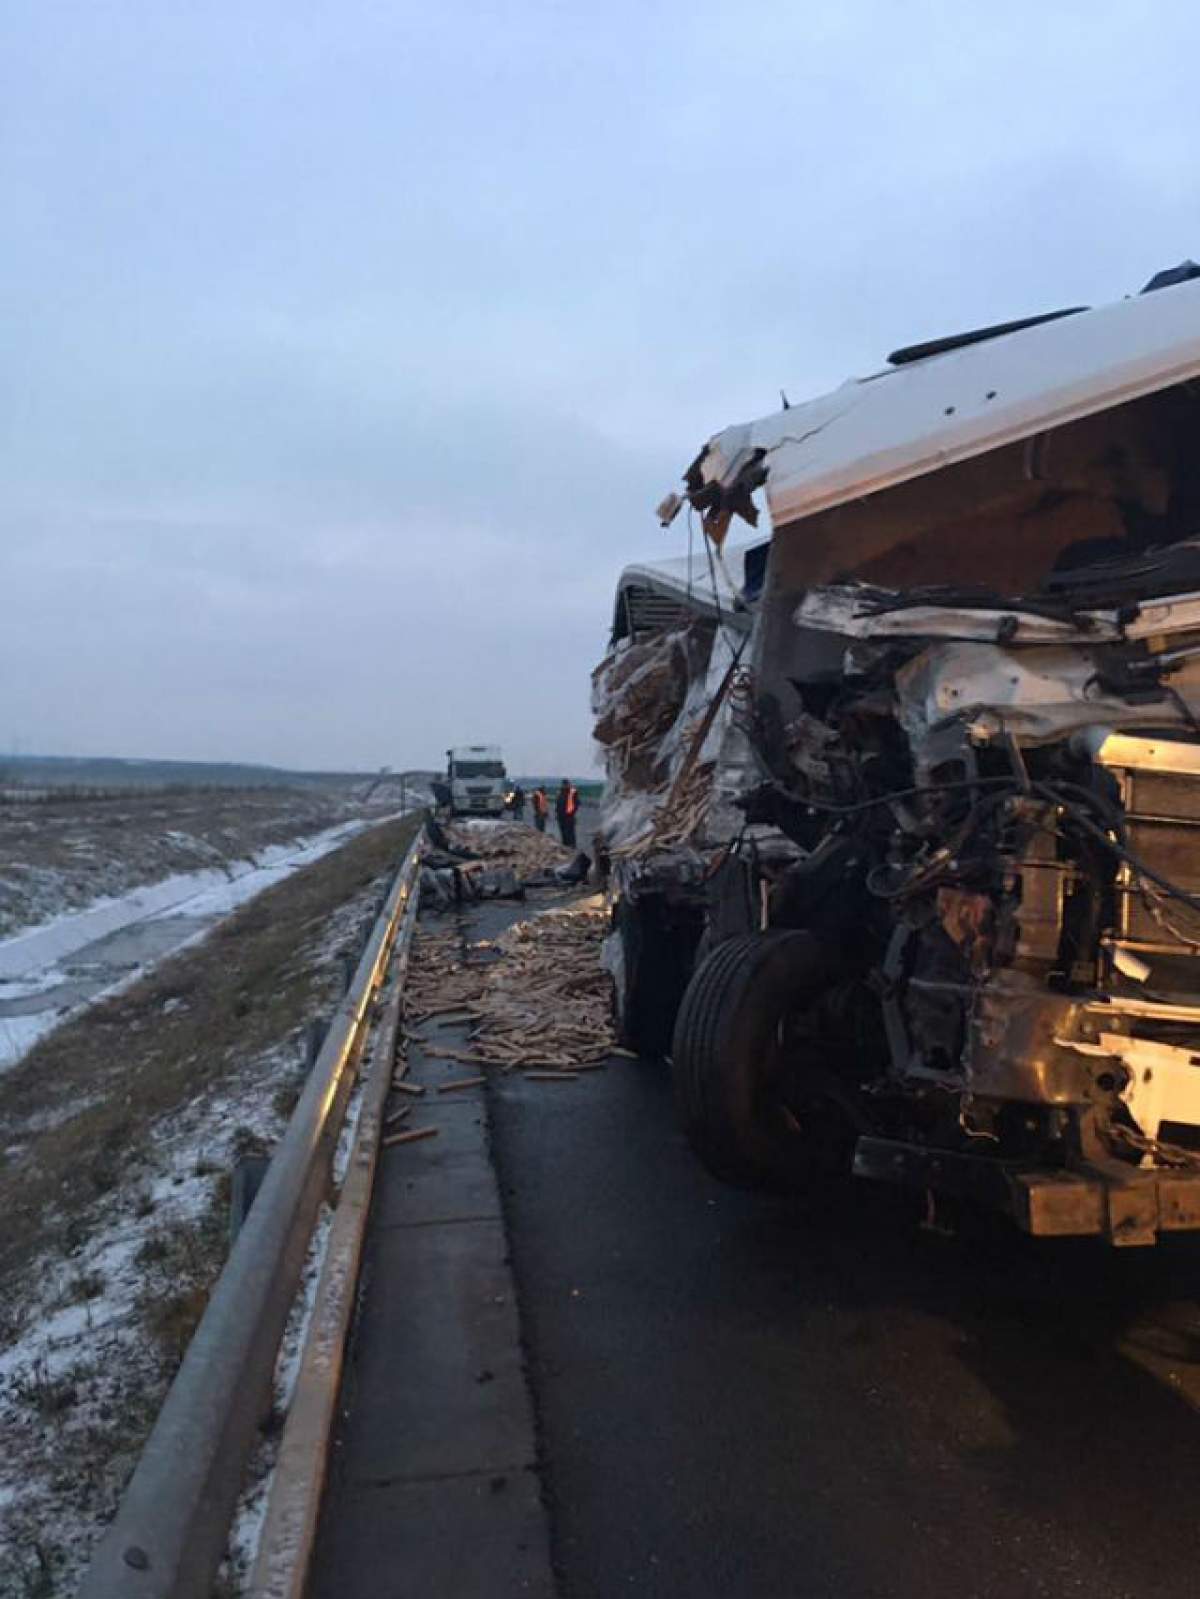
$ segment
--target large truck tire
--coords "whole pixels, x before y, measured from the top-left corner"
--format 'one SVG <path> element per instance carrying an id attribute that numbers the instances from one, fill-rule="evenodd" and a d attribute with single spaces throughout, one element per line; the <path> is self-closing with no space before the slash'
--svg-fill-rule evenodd
<path id="1" fill-rule="evenodd" d="M 658 895 L 632 900 L 623 896 L 615 906 L 612 932 L 615 942 L 614 1009 L 617 1035 L 622 1045 L 645 1059 L 656 1059 L 669 1055 L 677 1012 L 692 971 L 700 928 L 698 912 L 693 919 L 672 911 Z"/>
<path id="2" fill-rule="evenodd" d="M 743 1188 L 800 1189 L 846 1171 L 854 1137 L 839 1109 L 815 1092 L 809 1100 L 796 1092 L 796 1042 L 784 1043 L 794 1021 L 808 1014 L 834 978 L 819 940 L 806 931 L 772 930 L 730 938 L 712 950 L 697 968 L 683 997 L 674 1031 L 672 1061 L 677 1108 L 685 1134 L 704 1166 L 719 1180 Z"/>

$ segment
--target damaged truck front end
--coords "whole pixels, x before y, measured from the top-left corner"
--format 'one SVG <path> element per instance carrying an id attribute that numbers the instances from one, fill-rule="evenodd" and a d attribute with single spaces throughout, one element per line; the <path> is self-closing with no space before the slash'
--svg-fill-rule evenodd
<path id="1" fill-rule="evenodd" d="M 690 941 L 670 1050 L 683 1123 L 698 1154 L 717 1175 L 744 1184 L 819 1183 L 838 1171 L 989 1204 L 1037 1236 L 1091 1235 L 1130 1245 L 1200 1226 L 1200 402 L 1200 284 L 1187 281 L 1152 295 L 983 340 L 947 341 L 877 377 L 712 440 L 688 473 L 687 491 L 718 557 L 732 516 L 755 517 L 754 493 L 763 487 L 774 526 L 761 594 L 736 583 L 745 631 L 726 636 L 734 603 L 715 622 L 706 671 L 689 675 L 693 699 L 658 785 L 651 820 L 618 850 L 617 912 L 640 873 L 687 908 Z M 664 846 L 664 817 L 704 787 Z"/>

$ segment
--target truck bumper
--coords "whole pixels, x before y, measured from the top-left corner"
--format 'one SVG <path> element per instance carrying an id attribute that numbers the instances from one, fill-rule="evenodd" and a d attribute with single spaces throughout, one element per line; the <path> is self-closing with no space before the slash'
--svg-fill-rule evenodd
<path id="1" fill-rule="evenodd" d="M 1117 1167 L 1116 1163 L 1070 1170 L 1040 1169 L 998 1159 L 939 1150 L 866 1135 L 858 1140 L 854 1161 L 855 1176 L 967 1198 L 1009 1214 L 1022 1230 L 1037 1237 L 1101 1237 L 1116 1246 L 1153 1245 L 1161 1233 L 1200 1230 L 1200 1169 L 1173 1170 Z"/>

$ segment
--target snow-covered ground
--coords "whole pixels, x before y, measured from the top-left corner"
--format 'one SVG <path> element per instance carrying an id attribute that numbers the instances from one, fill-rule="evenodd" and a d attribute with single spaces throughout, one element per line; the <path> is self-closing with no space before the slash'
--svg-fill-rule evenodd
<path id="1" fill-rule="evenodd" d="M 267 847 L 254 860 L 234 861 L 223 867 L 178 874 L 119 896 L 100 899 L 76 914 L 61 916 L 0 942 L 0 1073 L 16 1064 L 38 1039 L 84 1006 L 130 982 L 191 941 L 204 935 L 216 922 L 265 889 L 342 844 L 357 833 L 390 818 L 346 821 L 306 839 Z"/>
<path id="2" fill-rule="evenodd" d="M 307 838 L 348 820 L 395 811 L 399 794 L 379 791 L 367 798 L 360 789 L 337 787 L 325 790 L 273 789 L 187 789 L 135 792 L 97 790 L 83 795 L 47 794 L 43 803 L 25 799 L 0 803 L 0 938 L 7 938 L 51 919 L 87 910 L 102 897 L 118 897 L 175 876 L 257 859 L 264 849 Z"/>
<path id="3" fill-rule="evenodd" d="M 155 1124 L 152 1137 L 139 1144 L 136 1165 L 111 1192 L 98 1198 L 83 1239 L 71 1249 L 48 1252 L 23 1277 L 24 1304 L 0 1303 L 0 1593 L 72 1593 L 102 1522 L 108 1517 L 165 1392 L 176 1356 L 164 1347 L 155 1312 L 193 1280 L 203 1293 L 225 1226 L 221 1183 L 241 1151 L 271 1146 L 286 1123 L 284 1091 L 296 1086 L 303 1056 L 303 1036 L 298 1030 L 244 1064 L 235 1078 L 203 1092 Z M 340 989 L 340 958 L 375 908 L 368 890 L 334 914 L 318 941 L 298 958 L 327 973 L 331 996 Z M 284 1343 L 277 1380 L 277 1405 L 286 1406 L 321 1253 L 321 1230 L 305 1268 L 304 1289 Z M 229 1574 L 234 1587 L 252 1553 L 266 1484 L 258 1481 L 247 1495 Z M 217 897 L 213 904 L 227 911 L 237 902 Z"/>
<path id="4" fill-rule="evenodd" d="M 121 1484 L 169 1381 L 169 1363 L 144 1326 L 147 1295 L 179 1269 L 174 1239 L 199 1239 L 218 1176 L 234 1156 L 232 1129 L 276 1137 L 282 1121 L 272 1108 L 272 1095 L 295 1074 L 297 1048 L 293 1042 L 249 1065 L 243 1087 L 197 1101 L 161 1123 L 137 1186 L 115 1195 L 98 1216 L 95 1232 L 72 1257 L 45 1257 L 37 1273 L 33 1303 L 24 1310 L 20 1332 L 0 1357 L 0 1427 L 7 1444 L 0 1470 L 0 1501 L 4 1525 L 0 1541 L 0 1593 L 21 1593 L 18 1576 L 30 1564 L 34 1532 L 44 1533 L 57 1593 L 71 1593 L 101 1517 L 112 1513 Z"/>

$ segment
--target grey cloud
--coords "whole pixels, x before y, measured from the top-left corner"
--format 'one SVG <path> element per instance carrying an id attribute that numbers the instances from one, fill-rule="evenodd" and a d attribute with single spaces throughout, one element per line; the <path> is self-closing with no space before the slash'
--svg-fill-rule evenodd
<path id="1" fill-rule="evenodd" d="M 498 737 L 528 765 L 587 769 L 587 683 L 622 562 L 682 550 L 684 534 L 660 535 L 649 510 L 708 432 L 874 367 L 894 344 L 1008 314 L 1113 297 L 1199 246 L 1194 165 L 1200 113 L 1191 82 L 1200 29 L 1192 7 L 1124 4 L 784 3 L 452 4 L 161 5 L 160 0 L 21 0 L 9 7 L 0 77 L 0 242 L 7 282 L 0 323 L 0 736 L 59 750 L 244 757 L 326 765 L 432 761 L 450 738 Z"/>

